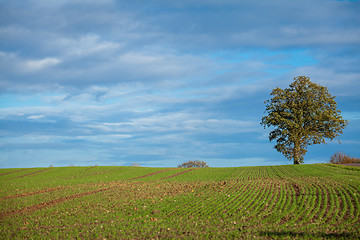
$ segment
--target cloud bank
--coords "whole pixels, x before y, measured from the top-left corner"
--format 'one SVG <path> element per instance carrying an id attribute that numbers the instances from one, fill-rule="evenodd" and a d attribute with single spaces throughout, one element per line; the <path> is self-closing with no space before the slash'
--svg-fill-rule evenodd
<path id="1" fill-rule="evenodd" d="M 360 30 L 359 3 L 355 1 L 231 1 L 184 1 L 171 3 L 164 1 L 141 2 L 137 1 L 74 1 L 48 2 L 33 0 L 0 3 L 0 113 L 1 149 L 0 167 L 86 165 L 130 165 L 135 161 L 144 166 L 173 166 L 191 159 L 206 160 L 213 166 L 272 165 L 286 162 L 267 141 L 266 132 L 259 124 L 264 108 L 263 102 L 274 87 L 287 87 L 294 76 L 307 75 L 314 81 L 327 87 L 335 95 L 345 116 L 356 116 L 359 112 L 360 78 Z M 342 137 L 349 144 L 315 147 L 308 154 L 308 163 L 317 159 L 324 161 L 336 150 L 358 155 L 359 119 L 354 118 Z"/>

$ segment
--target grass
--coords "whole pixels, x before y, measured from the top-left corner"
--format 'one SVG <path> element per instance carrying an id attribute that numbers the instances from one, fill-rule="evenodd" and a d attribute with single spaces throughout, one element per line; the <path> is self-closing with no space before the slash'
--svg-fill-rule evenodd
<path id="1" fill-rule="evenodd" d="M 316 164 L 314 165 L 292 165 L 260 167 L 186 169 L 168 168 L 119 167 L 78 167 L 18 169 L 0 169 L 0 233 L 1 239 L 47 238 L 120 239 L 151 239 L 162 238 L 166 239 L 179 238 L 187 239 L 236 238 L 246 238 L 337 239 L 360 238 L 360 168 L 328 164 Z"/>

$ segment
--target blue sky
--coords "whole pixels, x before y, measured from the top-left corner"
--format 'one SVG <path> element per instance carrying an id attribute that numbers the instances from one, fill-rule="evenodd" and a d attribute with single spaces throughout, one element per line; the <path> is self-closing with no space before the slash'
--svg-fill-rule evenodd
<path id="1" fill-rule="evenodd" d="M 259 125 L 265 109 L 264 102 L 274 87 L 286 88 L 296 76 L 303 75 L 310 77 L 312 81 L 327 87 L 336 98 L 339 108 L 350 123 L 340 138 L 341 144 L 336 141 L 323 145 L 309 146 L 304 163 L 320 163 L 329 161 L 330 156 L 338 150 L 359 158 L 360 139 L 360 3 L 356 1 L 306 0 L 298 1 L 273 0 L 265 1 L 212 0 L 206 1 L 137 1 L 87 0 L 44 1 L 40 0 L 18 1 L 0 1 L 0 168 L 24 167 L 112 165 L 127 166 L 133 163 L 153 167 L 172 167 L 189 160 L 200 159 L 215 167 L 292 164 L 273 148 L 274 143 L 269 143 L 267 136 L 269 130 Z"/>

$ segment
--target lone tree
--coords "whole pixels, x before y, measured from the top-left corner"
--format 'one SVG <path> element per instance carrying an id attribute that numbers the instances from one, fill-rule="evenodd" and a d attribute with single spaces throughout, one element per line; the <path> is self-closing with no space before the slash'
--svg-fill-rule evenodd
<path id="1" fill-rule="evenodd" d="M 190 161 L 183 163 L 179 165 L 178 164 L 178 168 L 190 168 L 194 167 L 197 168 L 201 168 L 208 167 L 207 163 L 203 161 L 196 160 L 194 161 Z"/>
<path id="2" fill-rule="evenodd" d="M 261 124 L 264 128 L 272 126 L 276 128 L 269 133 L 269 141 L 276 140 L 276 144 L 274 148 L 290 160 L 293 159 L 294 164 L 303 163 L 304 156 L 307 151 L 306 149 L 308 145 L 325 143 L 325 137 L 331 140 L 340 135 L 348 123 L 348 121 L 343 119 L 341 115 L 341 111 L 337 109 L 337 104 L 334 97 L 329 93 L 327 88 L 311 82 L 309 78 L 304 76 L 297 76 L 287 89 L 274 88 L 271 93 L 272 99 L 265 101 L 267 115 L 262 118 Z"/>

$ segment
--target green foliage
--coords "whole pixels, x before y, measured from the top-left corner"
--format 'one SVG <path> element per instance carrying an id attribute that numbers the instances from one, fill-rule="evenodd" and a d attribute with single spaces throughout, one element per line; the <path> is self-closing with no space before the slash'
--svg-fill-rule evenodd
<path id="1" fill-rule="evenodd" d="M 307 151 L 307 145 L 325 143 L 325 138 L 332 140 L 341 134 L 348 122 L 341 117 L 341 111 L 337 109 L 337 104 L 334 97 L 329 93 L 327 88 L 311 82 L 309 78 L 304 76 L 295 77 L 293 82 L 287 89 L 275 88 L 271 93 L 272 99 L 265 101 L 267 115 L 262 118 L 261 124 L 265 127 L 276 127 L 268 136 L 270 141 L 276 140 L 275 149 L 283 154 L 289 160 L 293 159 L 295 165 L 303 162 L 304 156 Z"/>
<path id="2" fill-rule="evenodd" d="M 183 163 L 179 165 L 178 164 L 178 168 L 194 168 L 192 167 L 199 168 L 208 167 L 207 163 L 206 162 L 197 160 L 193 161 L 190 160 L 190 161 Z"/>

